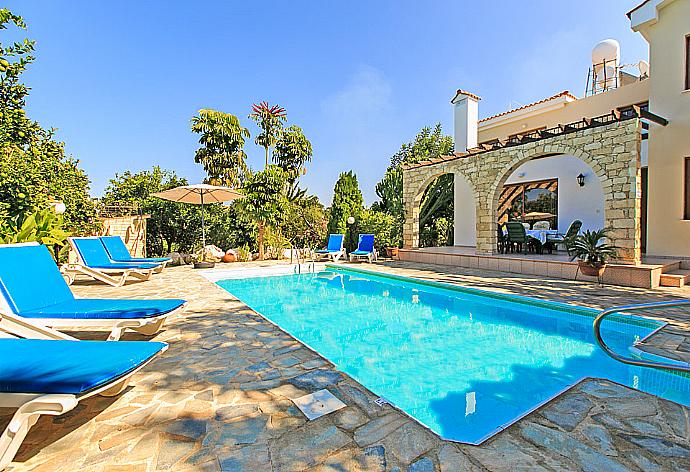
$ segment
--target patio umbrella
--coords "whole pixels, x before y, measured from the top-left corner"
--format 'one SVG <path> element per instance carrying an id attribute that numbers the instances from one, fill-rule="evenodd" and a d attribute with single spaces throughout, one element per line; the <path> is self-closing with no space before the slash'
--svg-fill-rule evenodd
<path id="1" fill-rule="evenodd" d="M 204 210 L 203 205 L 209 203 L 220 203 L 242 198 L 242 194 L 232 188 L 205 184 L 195 184 L 176 187 L 168 190 L 151 194 L 152 196 L 170 201 L 202 205 L 201 206 L 202 234 L 202 248 L 205 248 L 205 233 Z"/>

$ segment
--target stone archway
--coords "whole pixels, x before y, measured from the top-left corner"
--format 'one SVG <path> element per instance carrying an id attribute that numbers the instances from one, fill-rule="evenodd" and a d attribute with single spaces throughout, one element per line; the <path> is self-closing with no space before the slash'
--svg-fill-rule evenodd
<path id="1" fill-rule="evenodd" d="M 421 180 L 415 184 L 415 188 L 417 189 L 415 194 L 412 198 L 412 205 L 405 205 L 405 221 L 403 227 L 403 243 L 404 247 L 419 247 L 420 217 L 421 205 L 425 192 L 430 185 L 440 177 L 449 173 L 440 169 L 436 169 L 432 171 L 424 173 Z M 405 187 L 405 175 L 403 172 L 403 190 Z"/>
<path id="2" fill-rule="evenodd" d="M 589 165 L 600 180 L 604 194 L 604 220 L 620 250 L 620 258 L 625 262 L 639 263 L 641 255 L 640 240 L 640 141 L 641 124 L 639 119 L 629 119 L 558 135 L 532 142 L 464 156 L 452 156 L 407 167 L 403 171 L 403 196 L 406 218 L 403 230 L 404 247 L 417 248 L 419 243 L 419 202 L 423 191 L 436 176 L 446 173 L 462 174 L 474 190 L 476 210 L 476 252 L 480 254 L 491 254 L 495 252 L 496 238 L 496 222 L 495 214 L 502 185 L 514 170 L 523 163 L 536 158 L 549 155 L 568 154 L 579 158 Z"/>

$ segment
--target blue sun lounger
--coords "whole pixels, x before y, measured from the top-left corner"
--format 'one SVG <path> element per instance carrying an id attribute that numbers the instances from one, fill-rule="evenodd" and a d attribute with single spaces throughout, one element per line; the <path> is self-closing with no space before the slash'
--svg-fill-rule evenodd
<path id="1" fill-rule="evenodd" d="M 102 341 L 82 341 L 46 338 L 40 339 L 19 339 L 6 331 L 2 331 L 2 314 L 0 314 L 0 407 L 18 409 L 0 436 L 0 471 L 10 464 L 28 432 L 41 415 L 61 415 L 75 408 L 80 400 L 94 395 L 115 396 L 122 392 L 133 375 L 167 349 L 167 344 L 158 342 L 128 341 L 113 343 Z"/>
<path id="2" fill-rule="evenodd" d="M 161 264 L 153 263 L 116 262 L 111 259 L 99 237 L 73 237 L 68 240 L 78 259 L 78 263 L 66 264 L 62 266 L 62 271 L 70 283 L 76 275 L 83 274 L 116 287 L 122 286 L 130 276 L 141 280 L 148 280 L 153 272 L 161 268 Z"/>
<path id="3" fill-rule="evenodd" d="M 320 259 L 324 258 L 331 259 L 336 262 L 342 257 L 346 256 L 344 245 L 344 234 L 330 234 L 329 237 L 326 249 L 318 250 L 316 252 L 317 257 Z"/>
<path id="4" fill-rule="evenodd" d="M 169 258 L 135 258 L 131 256 L 124 242 L 120 236 L 101 236 L 100 239 L 108 254 L 111 260 L 115 262 L 136 263 L 149 263 L 160 264 L 160 269 L 156 269 L 154 272 L 161 271 L 171 259 Z"/>
<path id="5" fill-rule="evenodd" d="M 367 259 L 370 263 L 377 259 L 376 251 L 374 245 L 374 234 L 359 234 L 358 246 L 356 250 L 350 253 L 350 261 L 363 258 Z"/>
<path id="6" fill-rule="evenodd" d="M 186 301 L 178 299 L 144 300 L 109 299 L 85 299 L 75 298 L 45 246 L 32 243 L 14 245 L 0 245 L 0 311 L 8 315 L 15 315 L 41 325 L 57 328 L 67 328 L 84 327 L 110 330 L 109 340 L 118 340 L 125 329 L 131 329 L 146 335 L 152 335 L 159 331 L 168 317 L 184 309 Z"/>

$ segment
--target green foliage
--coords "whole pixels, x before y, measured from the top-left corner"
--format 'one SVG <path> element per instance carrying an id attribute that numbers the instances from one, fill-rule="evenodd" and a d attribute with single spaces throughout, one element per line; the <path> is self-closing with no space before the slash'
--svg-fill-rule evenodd
<path id="1" fill-rule="evenodd" d="M 291 245 L 290 241 L 286 236 L 282 234 L 281 230 L 269 227 L 267 227 L 264 236 L 265 245 L 268 247 L 267 255 L 269 259 L 282 259 L 284 249 L 290 249 Z"/>
<path id="2" fill-rule="evenodd" d="M 361 214 L 359 221 L 355 223 L 358 234 L 374 234 L 375 238 L 375 246 L 379 252 L 384 252 L 385 247 L 398 247 L 401 242 L 401 231 L 399 220 L 390 214 L 374 210 L 364 210 Z"/>
<path id="3" fill-rule="evenodd" d="M 240 262 L 244 262 L 251 261 L 252 257 L 252 253 L 248 245 L 244 244 L 246 245 L 241 246 L 236 249 L 237 256 L 237 260 Z"/>
<path id="4" fill-rule="evenodd" d="M 453 150 L 453 142 L 451 136 L 444 136 L 441 124 L 437 123 L 433 129 L 430 127 L 425 127 L 418 133 L 413 141 L 402 145 L 400 149 L 391 159 L 391 167 L 397 167 L 402 164 L 411 164 L 445 155 L 451 154 Z"/>
<path id="5" fill-rule="evenodd" d="M 264 147 L 265 151 L 265 166 L 268 167 L 269 161 L 269 151 L 276 143 L 282 130 L 283 124 L 287 119 L 285 109 L 277 105 L 271 106 L 265 101 L 252 105 L 252 113 L 248 116 L 260 127 L 261 132 L 255 139 L 255 143 L 260 146 Z"/>
<path id="6" fill-rule="evenodd" d="M 404 210 L 402 198 L 402 190 L 403 184 L 402 169 L 399 167 L 389 167 L 381 181 L 376 184 L 375 191 L 380 200 L 374 204 L 375 208 L 396 217 L 401 218 L 404 216 Z"/>
<path id="7" fill-rule="evenodd" d="M 429 224 L 422 227 L 420 231 L 420 247 L 432 247 L 453 245 L 453 220 L 443 217 L 435 219 Z"/>
<path id="8" fill-rule="evenodd" d="M 293 125 L 281 132 L 275 146 L 273 154 L 273 161 L 285 171 L 290 182 L 293 183 L 298 179 L 303 170 L 306 163 L 311 161 L 313 153 L 312 145 L 299 126 Z"/>
<path id="9" fill-rule="evenodd" d="M 26 39 L 7 46 L 0 43 L 0 201 L 5 203 L 5 211 L 12 217 L 33 213 L 48 206 L 51 201 L 62 200 L 67 208 L 64 218 L 66 228 L 75 233 L 89 233 L 99 228 L 95 208 L 89 196 L 89 181 L 84 172 L 78 168 L 78 161 L 65 156 L 64 144 L 53 140 L 54 130 L 46 130 L 26 116 L 24 109 L 29 90 L 21 81 L 21 75 L 33 61 L 34 42 Z M 6 9 L 0 9 L 0 31 L 11 25 L 25 29 L 23 20 Z"/>
<path id="10" fill-rule="evenodd" d="M 287 204 L 287 200 L 285 196 L 286 184 L 286 177 L 284 171 L 279 167 L 274 165 L 270 165 L 263 171 L 254 173 L 247 179 L 242 190 L 244 197 L 239 201 L 242 205 L 242 208 L 255 220 L 271 226 L 277 225 L 286 209 Z"/>
<path id="11" fill-rule="evenodd" d="M 180 178 L 172 171 L 164 170 L 156 166 L 152 170 L 133 173 L 128 171 L 117 175 L 111 181 L 101 202 L 103 206 L 114 205 L 138 205 L 141 212 L 151 216 L 147 221 L 147 253 L 161 255 L 172 251 L 191 252 L 197 249 L 201 238 L 201 214 L 199 206 L 172 202 L 150 196 L 149 194 L 188 184 L 187 179 Z M 206 205 L 204 209 L 207 228 L 207 242 L 224 249 L 251 243 L 253 238 L 254 225 L 238 207 L 236 202 L 228 206 L 220 205 Z"/>
<path id="12" fill-rule="evenodd" d="M 0 220 L 0 243 L 7 244 L 14 243 L 37 242 L 45 245 L 53 255 L 53 257 L 57 259 L 56 247 L 65 247 L 67 241 L 68 233 L 63 226 L 64 221 L 62 216 L 55 213 L 54 209 L 51 207 L 31 213 L 23 213 L 12 218 Z"/>
<path id="13" fill-rule="evenodd" d="M 195 162 L 202 164 L 208 176 L 207 181 L 214 185 L 223 185 L 233 187 L 239 186 L 249 170 L 246 161 L 246 155 L 243 149 L 245 138 L 249 138 L 249 131 L 241 126 L 238 118 L 233 115 L 210 109 L 201 109 L 198 116 L 192 117 L 191 131 L 200 134 L 199 142 L 202 146 L 195 152 Z"/>
<path id="14" fill-rule="evenodd" d="M 359 187 L 356 175 L 351 171 L 340 174 L 339 178 L 335 185 L 333 197 L 328 221 L 327 232 L 333 234 L 346 234 L 345 245 L 348 251 L 353 250 L 357 244 L 357 234 L 353 227 L 349 232 L 347 221 L 349 217 L 354 217 L 356 223 L 364 210 L 364 204 L 362 194 Z"/>
<path id="15" fill-rule="evenodd" d="M 275 165 L 268 165 L 264 171 L 253 173 L 245 182 L 242 192 L 245 196 L 238 202 L 244 210 L 258 225 L 258 235 L 257 239 L 260 259 L 264 259 L 264 233 L 266 226 L 277 226 L 285 213 L 289 203 L 286 197 L 286 190 L 287 176 L 281 168 Z"/>
<path id="16" fill-rule="evenodd" d="M 618 249 L 615 245 L 608 243 L 609 237 L 609 231 L 606 229 L 600 229 L 595 231 L 586 230 L 581 234 L 573 238 L 567 243 L 568 251 L 571 256 L 571 260 L 577 259 L 585 263 L 594 267 L 606 264 L 609 259 L 615 259 L 618 254 Z"/>
<path id="17" fill-rule="evenodd" d="M 281 231 L 294 247 L 299 248 L 312 248 L 321 246 L 326 237 L 326 219 L 324 206 L 321 204 L 316 196 L 309 196 L 303 195 L 293 198 L 288 198 L 288 205 L 281 224 Z"/>
<path id="18" fill-rule="evenodd" d="M 395 217 L 397 221 L 396 227 L 402 232 L 402 226 L 404 219 L 404 210 L 402 198 L 402 165 L 415 163 L 445 155 L 451 154 L 453 150 L 453 142 L 451 136 L 444 136 L 440 123 L 432 127 L 425 127 L 418 133 L 413 141 L 403 144 L 400 149 L 391 159 L 391 163 L 383 178 L 376 186 L 376 193 L 380 200 L 374 204 L 373 208 L 382 211 Z M 453 174 L 447 174 L 441 176 L 428 186 L 422 199 L 420 211 L 420 245 L 425 246 L 432 246 L 452 243 L 453 207 Z M 399 240 L 403 241 L 401 233 Z"/>

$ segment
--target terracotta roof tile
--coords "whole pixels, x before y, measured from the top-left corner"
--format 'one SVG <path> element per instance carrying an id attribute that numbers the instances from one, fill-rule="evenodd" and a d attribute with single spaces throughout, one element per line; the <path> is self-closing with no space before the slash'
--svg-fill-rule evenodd
<path id="1" fill-rule="evenodd" d="M 561 97 L 565 96 L 569 97 L 573 99 L 578 99 L 572 94 L 566 90 L 547 98 L 513 109 L 488 117 L 479 120 L 480 123 L 521 110 L 541 104 Z"/>
<path id="2" fill-rule="evenodd" d="M 453 103 L 459 95 L 466 95 L 478 101 L 482 98 L 477 95 L 467 91 L 461 89 L 457 89 L 456 93 L 452 100 L 451 98 L 451 103 Z"/>

